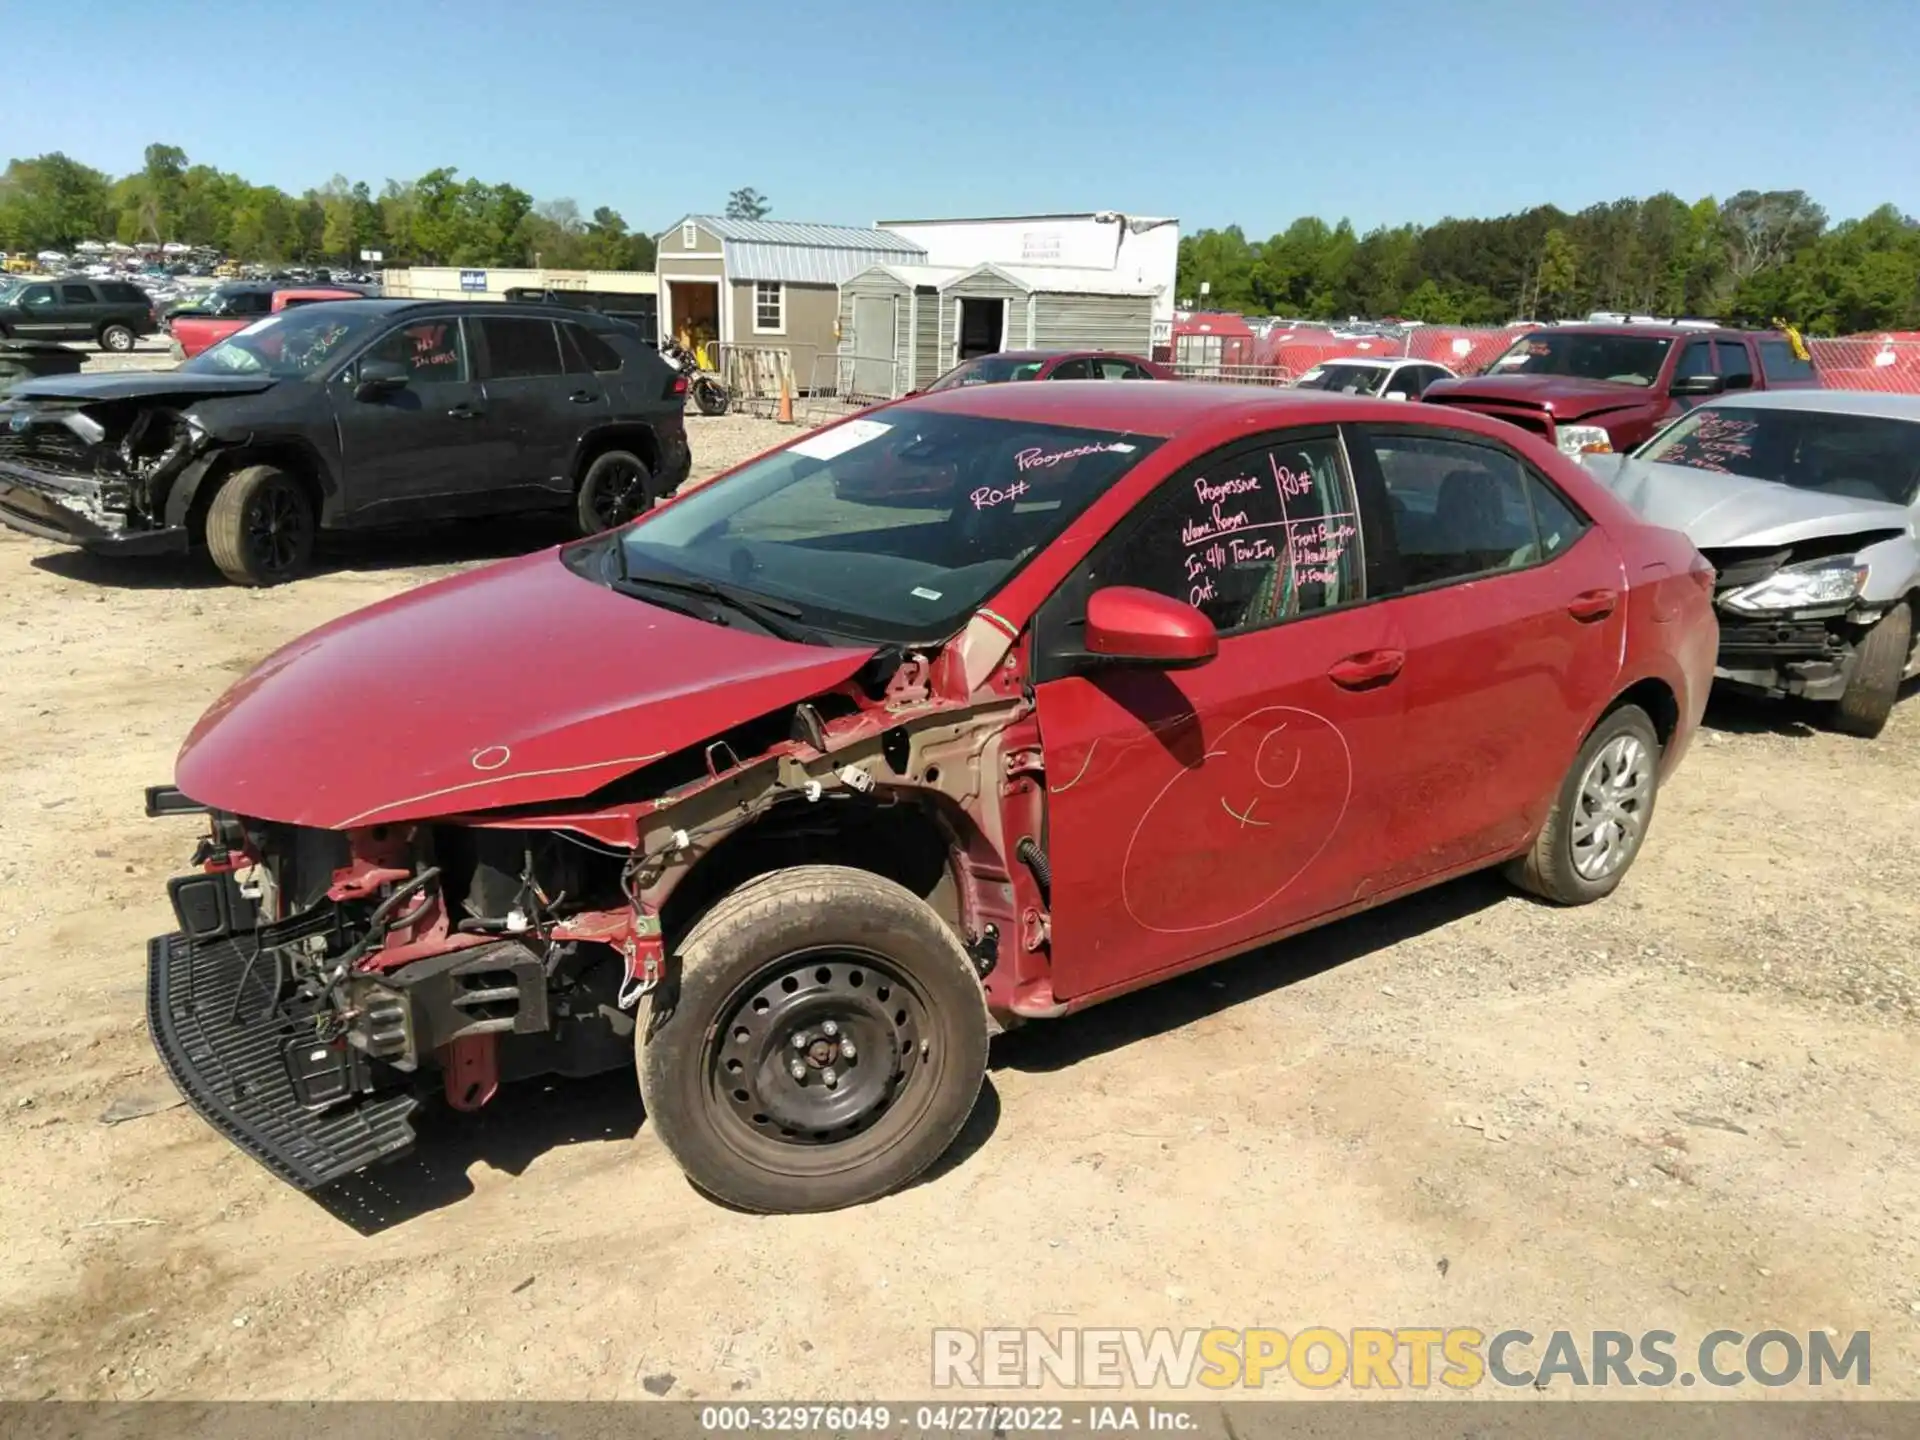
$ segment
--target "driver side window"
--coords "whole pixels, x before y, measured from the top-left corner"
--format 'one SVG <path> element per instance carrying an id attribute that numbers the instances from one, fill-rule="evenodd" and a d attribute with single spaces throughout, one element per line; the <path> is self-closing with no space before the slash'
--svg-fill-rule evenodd
<path id="1" fill-rule="evenodd" d="M 1274 438 L 1269 442 L 1222 451 L 1171 481 L 1140 507 L 1125 534 L 1096 559 L 1095 585 L 1133 585 L 1189 602 L 1208 616 L 1223 636 L 1255 629 L 1360 598 L 1359 548 L 1355 507 L 1334 434 Z"/>
<path id="2" fill-rule="evenodd" d="M 379 341 L 363 356 L 362 363 L 371 360 L 396 364 L 402 367 L 411 383 L 464 383 L 471 376 L 460 322 L 455 319 L 439 318 L 414 322 L 392 332 Z"/>

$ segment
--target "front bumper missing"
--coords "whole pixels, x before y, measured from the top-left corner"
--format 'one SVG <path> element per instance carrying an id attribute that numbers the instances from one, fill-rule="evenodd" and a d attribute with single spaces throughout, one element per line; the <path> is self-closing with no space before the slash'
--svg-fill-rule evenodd
<path id="1" fill-rule="evenodd" d="M 1843 695 L 1852 667 L 1852 647 L 1827 621 L 1818 619 L 1757 621 L 1722 615 L 1716 680 L 1772 696 L 1796 696 L 1815 701 L 1837 700 Z"/>
<path id="2" fill-rule="evenodd" d="M 179 528 L 128 530 L 125 526 L 126 515 L 106 505 L 102 481 L 94 478 L 56 474 L 0 460 L 0 523 L 35 537 L 78 545 L 88 550 L 125 554 L 163 554 L 183 552 L 189 548 L 186 530 Z"/>
<path id="3" fill-rule="evenodd" d="M 343 1042 L 316 1040 L 313 1020 L 269 1008 L 278 980 L 271 957 L 257 954 L 253 933 L 199 940 L 177 932 L 148 942 L 148 1020 L 153 1042 L 175 1085 L 203 1118 L 277 1176 L 302 1190 L 315 1190 L 376 1163 L 409 1152 L 415 1140 L 411 1117 L 419 1102 L 407 1091 L 358 1094 L 354 1076 L 356 1057 Z"/>

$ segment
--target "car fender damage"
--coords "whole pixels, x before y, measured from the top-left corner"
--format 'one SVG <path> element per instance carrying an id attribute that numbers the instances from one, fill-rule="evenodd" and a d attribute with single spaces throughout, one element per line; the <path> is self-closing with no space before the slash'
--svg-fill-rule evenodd
<path id="1" fill-rule="evenodd" d="M 204 464 L 215 439 L 191 414 L 194 395 L 169 395 L 163 398 L 114 398 L 92 403 L 58 399 L 0 406 L 0 515 L 26 531 L 85 545 L 128 548 L 160 540 L 178 525 L 168 498 L 196 464 Z"/>
<path id="2" fill-rule="evenodd" d="M 881 651 L 850 679 L 722 730 L 579 796 L 332 830 L 210 811 L 194 874 L 172 885 L 181 933 L 153 942 L 149 1010 L 154 1037 L 184 1094 L 222 1130 L 284 1179 L 312 1190 L 412 1145 L 411 1112 L 425 1090 L 460 1110 L 486 1105 L 502 1082 L 540 1073 L 584 1075 L 632 1063 L 636 1001 L 653 992 L 650 1014 L 670 1013 L 676 991 L 675 943 L 713 903 L 756 876 L 794 864 L 830 861 L 884 874 L 919 894 L 952 929 L 976 969 L 996 1024 L 1053 1013 L 1044 845 L 1044 766 L 1023 649 L 995 617 L 979 617 L 937 653 Z M 178 813 L 196 802 L 167 788 L 149 796 L 150 813 Z"/>

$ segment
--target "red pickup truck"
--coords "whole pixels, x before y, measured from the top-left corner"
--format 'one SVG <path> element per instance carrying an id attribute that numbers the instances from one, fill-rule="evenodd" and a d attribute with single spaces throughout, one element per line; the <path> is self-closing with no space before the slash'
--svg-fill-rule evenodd
<path id="1" fill-rule="evenodd" d="M 1784 335 L 1691 325 L 1584 324 L 1546 327 L 1522 335 L 1478 377 L 1435 382 L 1422 394 L 1421 401 L 1471 410 L 1510 422 L 1543 438 L 1567 455 L 1633 450 L 1665 424 L 1707 397 L 1737 390 L 1817 387 L 1821 383 L 1814 368 Z"/>
<path id="2" fill-rule="evenodd" d="M 190 358 L 263 318 L 256 309 L 247 313 L 188 311 L 175 312 L 167 323 L 176 360 Z M 272 291 L 267 313 L 277 313 L 297 305 L 327 301 L 363 298 L 363 292 L 333 287 L 279 289 Z"/>

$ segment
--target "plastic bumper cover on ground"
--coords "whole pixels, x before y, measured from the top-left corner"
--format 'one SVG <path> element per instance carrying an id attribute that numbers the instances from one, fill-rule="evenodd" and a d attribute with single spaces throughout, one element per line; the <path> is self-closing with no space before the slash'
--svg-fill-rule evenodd
<path id="1" fill-rule="evenodd" d="M 411 1149 L 415 1138 L 410 1119 L 418 1101 L 405 1092 L 355 1096 L 321 1109 L 301 1104 L 287 1065 L 290 1045 L 313 1046 L 312 1020 L 263 1012 L 271 961 L 264 955 L 249 975 L 252 936 L 197 942 L 178 932 L 149 942 L 148 1021 L 155 1047 L 182 1095 L 209 1123 L 279 1177 L 302 1190 L 312 1190 Z"/>

